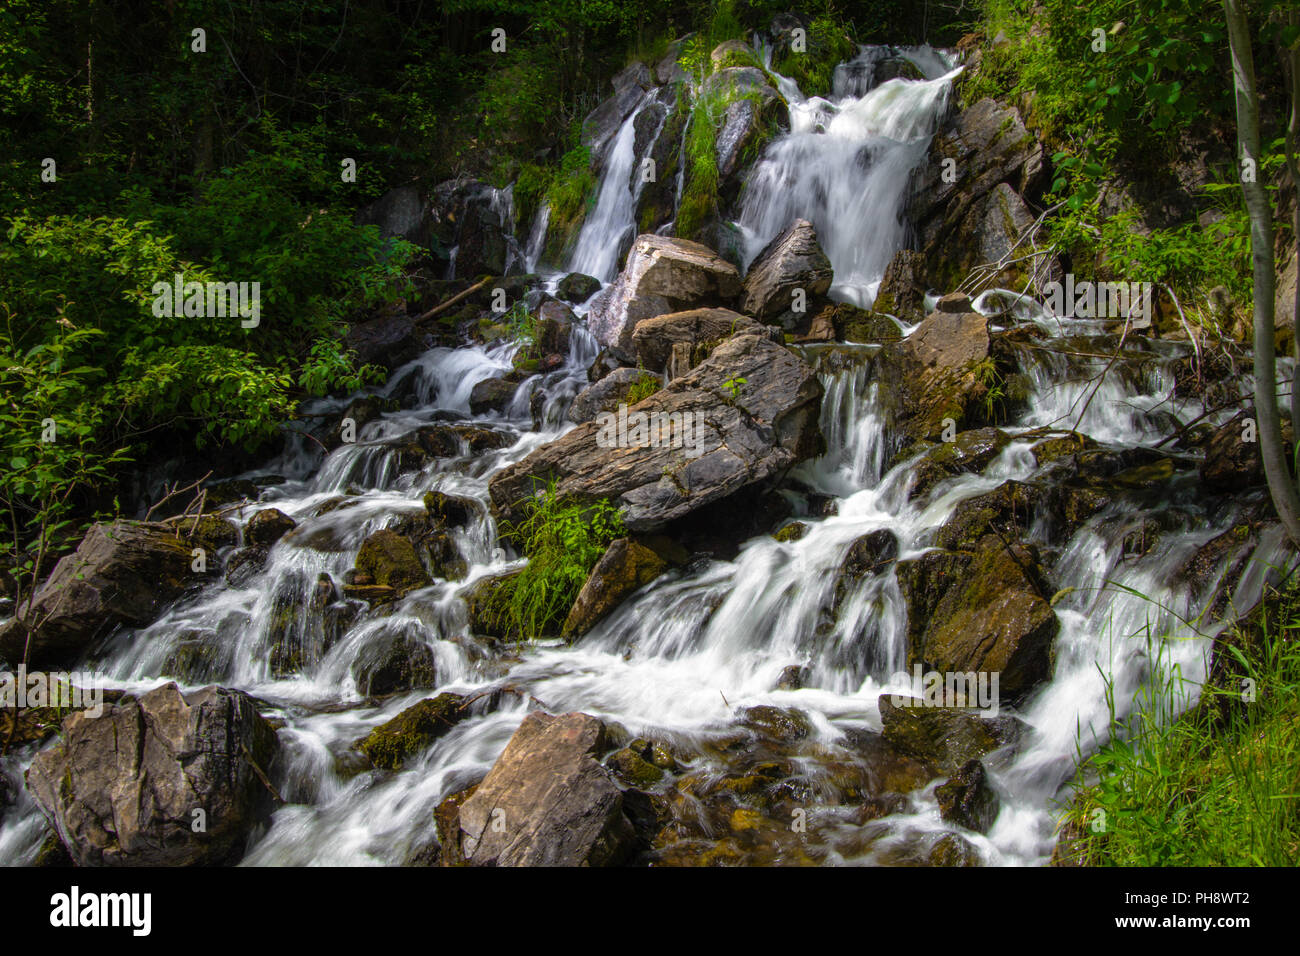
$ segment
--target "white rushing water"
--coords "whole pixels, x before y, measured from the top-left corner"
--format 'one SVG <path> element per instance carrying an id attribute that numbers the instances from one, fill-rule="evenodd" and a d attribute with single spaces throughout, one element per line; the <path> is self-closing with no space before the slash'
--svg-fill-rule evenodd
<path id="1" fill-rule="evenodd" d="M 906 229 L 904 214 L 912 171 L 925 159 L 931 138 L 948 105 L 952 81 L 958 73 L 941 53 L 926 48 L 910 51 L 910 59 L 928 78 L 922 82 L 895 78 L 875 87 L 869 84 L 883 48 L 868 48 L 855 60 L 836 71 L 831 97 L 804 97 L 793 82 L 781 77 L 781 92 L 789 101 L 790 131 L 772 142 L 747 180 L 739 221 L 745 266 L 796 217 L 812 221 L 820 243 L 835 269 L 831 297 L 869 307 L 889 260 L 904 244 Z"/>
<path id="2" fill-rule="evenodd" d="M 782 543 L 765 534 L 745 543 L 733 561 L 710 560 L 671 572 L 637 593 L 574 645 L 501 646 L 468 633 L 463 594 L 478 579 L 519 565 L 503 547 L 486 504 L 489 477 L 564 431 L 563 414 L 596 354 L 595 342 L 578 328 L 564 369 L 522 381 L 504 414 L 470 415 L 472 385 L 510 369 L 514 346 L 433 349 L 394 375 L 386 390 L 407 389 L 414 406 L 385 414 L 321 461 L 303 441 L 267 469 L 286 476 L 240 517 L 273 505 L 297 520 L 298 530 L 272 547 L 264 571 L 239 584 L 218 583 L 174 605 L 152 626 L 119 634 L 96 659 L 118 687 L 143 690 L 173 677 L 199 653 L 190 687 L 212 682 L 244 689 L 272 706 L 286 755 L 273 774 L 288 802 L 248 849 L 246 864 L 399 864 L 434 840 L 433 808 L 486 773 L 535 698 L 554 712 L 586 711 L 694 754 L 691 771 L 726 772 L 739 709 L 765 703 L 806 712 L 813 733 L 793 762 L 813 794 L 831 793 L 833 763 L 854 761 L 853 733 L 881 729 L 877 700 L 906 659 L 904 607 L 894 571 L 862 577 L 837 596 L 835 576 L 853 542 L 885 528 L 898 537 L 901 559 L 921 554 L 961 500 L 1040 473 L 1027 438 L 1014 440 L 982 473 L 958 476 L 913 499 L 914 461 L 886 470 L 891 451 L 878 385 L 869 378 L 866 348 L 806 351 L 822 371 L 824 456 L 800 467 L 795 478 L 836 507 L 800 517 L 809 526 L 801 539 Z M 1163 686 L 1163 670 L 1176 666 L 1193 684 L 1203 677 L 1212 629 L 1191 629 L 1201 610 L 1168 571 L 1237 519 L 1230 509 L 1209 514 L 1190 493 L 1158 506 L 1166 532 L 1146 555 L 1126 554 L 1124 536 L 1146 507 L 1122 498 L 1089 520 L 1060 549 L 1053 576 L 1062 588 L 1054 675 L 1018 711 L 1030 729 L 1019 755 L 989 767 L 1003 808 L 987 836 L 961 831 L 988 864 L 1042 864 L 1051 854 L 1059 805 L 1079 754 L 1090 754 L 1147 688 Z M 797 215 L 813 218 L 836 268 L 838 292 L 849 298 L 867 296 L 902 234 L 889 233 L 906 197 L 904 183 L 945 102 L 952 73 L 861 89 L 866 59 L 837 80 L 843 95 L 795 105 L 798 127 L 764 157 L 742 215 L 754 250 Z M 1108 376 L 1099 389 L 1085 384 L 1098 370 L 1089 358 L 1037 351 L 1024 359 L 1030 393 L 1026 410 L 1006 428 L 1013 436 L 1037 427 L 1078 428 L 1114 449 L 1150 446 L 1168 431 L 1172 364 L 1179 347 L 1141 341 L 1142 369 Z M 454 538 L 470 569 L 462 582 L 436 581 L 377 614 L 341 615 L 341 601 L 324 606 L 314 598 L 322 575 L 338 585 L 368 533 L 422 510 L 422 495 L 433 488 L 474 500 L 477 514 Z M 845 821 L 830 797 L 806 839 L 814 860 L 833 863 L 884 863 L 955 828 L 940 820 L 932 784 L 868 827 Z M 349 751 L 370 730 L 436 692 L 477 693 L 510 686 L 497 707 L 467 719 L 395 775 L 360 769 Z M 574 267 L 609 280 L 617 263 L 602 256 L 624 232 L 634 151 L 631 117 L 618 133 L 590 227 L 592 240 L 575 255 Z M 438 686 L 369 701 L 355 684 L 354 663 L 402 639 L 429 649 Z M 0 763 L 20 797 L 0 824 L 0 863 L 30 863 L 45 834 L 44 822 L 20 783 L 30 750 Z M 434 424 L 474 425 L 504 435 L 500 448 L 403 466 L 404 440 Z M 1274 537 L 1264 541 L 1237 597 L 1246 601 L 1261 585 L 1259 568 L 1282 561 L 1283 545 Z M 1027 319 L 1060 336 L 1097 334 L 1086 322 L 1048 320 L 1026 304 Z M 773 689 L 791 664 L 807 668 L 802 690 Z M 915 53 L 929 75 L 948 66 L 937 53 Z M 776 848 L 774 863 L 808 859 Z M 347 400 L 324 400 L 316 410 L 341 410 Z M 1201 411 L 1185 404 L 1175 410 L 1186 421 Z M 296 655 L 296 667 L 282 667 L 285 647 Z M 540 427 L 532 420 L 538 388 Z"/>

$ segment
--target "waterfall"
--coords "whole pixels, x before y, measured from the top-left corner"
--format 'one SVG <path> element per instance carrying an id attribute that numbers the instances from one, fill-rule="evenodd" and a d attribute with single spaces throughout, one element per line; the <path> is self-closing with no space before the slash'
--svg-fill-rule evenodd
<path id="1" fill-rule="evenodd" d="M 639 158 L 636 148 L 636 121 L 643 110 L 654 106 L 656 90 L 645 94 L 617 132 L 601 175 L 596 203 L 583 225 L 565 271 L 590 275 L 604 282 L 611 281 L 616 275 L 627 247 L 635 235 L 636 226 L 635 219 L 636 203 L 643 186 L 641 177 L 632 175 Z M 647 148 L 647 156 L 662 129 L 664 118 L 660 117 L 658 127 Z"/>
<path id="2" fill-rule="evenodd" d="M 804 97 L 790 80 L 780 84 L 790 103 L 790 131 L 770 144 L 747 181 L 737 224 L 741 234 L 743 263 L 746 267 L 770 241 L 796 218 L 810 219 L 834 268 L 833 298 L 869 307 L 890 258 L 903 246 L 906 234 L 904 214 L 912 171 L 925 159 L 931 138 L 948 105 L 951 85 L 960 67 L 923 81 L 895 79 L 865 90 L 861 77 L 873 75 L 868 67 L 880 57 L 880 48 L 868 48 L 837 74 L 832 98 Z M 945 59 L 931 50 L 926 65 Z"/>
<path id="3" fill-rule="evenodd" d="M 505 548 L 489 510 L 488 479 L 571 427 L 563 418 L 598 350 L 579 322 L 562 369 L 522 379 L 505 411 L 473 415 L 469 397 L 475 384 L 511 371 L 517 346 L 433 348 L 393 374 L 383 393 L 412 396 L 361 429 L 356 442 L 324 453 L 299 440 L 257 474 L 282 477 L 233 518 L 275 506 L 298 524 L 271 548 L 261 571 L 242 580 L 216 581 L 174 603 L 148 627 L 121 630 L 91 658 L 116 688 L 139 692 L 174 678 L 187 690 L 213 682 L 246 690 L 275 718 L 284 750 L 273 781 L 287 801 L 249 847 L 244 864 L 399 865 L 435 836 L 433 812 L 441 800 L 476 782 L 492 767 L 534 698 L 554 712 L 583 711 L 688 751 L 694 772 L 720 775 L 738 770 L 737 709 L 764 704 L 803 711 L 811 727 L 788 778 L 817 801 L 845 767 L 866 761 L 848 746 L 854 734 L 880 730 L 879 694 L 910 690 L 890 683 L 906 658 L 907 615 L 894 568 L 838 583 L 838 571 L 857 540 L 888 529 L 897 539 L 900 560 L 920 556 L 959 504 L 1010 479 L 1032 480 L 1046 473 L 1029 450 L 1040 427 L 1078 428 L 1113 450 L 1148 449 L 1169 432 L 1170 412 L 1187 422 L 1207 409 L 1171 396 L 1174 366 L 1189 348 L 1131 336 L 1124 361 L 1095 384 L 1115 339 L 1094 321 L 1052 318 L 1027 299 L 1008 311 L 992 291 L 977 303 L 1051 335 L 1044 348 L 1019 352 L 1028 394 L 1022 413 L 1002 427 L 1013 440 L 982 473 L 961 474 L 912 499 L 918 459 L 892 464 L 887 407 L 865 346 L 804 347 L 825 388 L 820 422 L 827 449 L 789 476 L 802 537 L 783 541 L 765 533 L 743 543 L 733 560 L 700 559 L 644 586 L 574 644 L 507 645 L 470 634 L 464 598 L 481 578 L 522 566 Z M 1136 516 L 1115 502 L 1059 544 L 1053 575 L 1074 590 L 1060 595 L 1054 673 L 1017 711 L 1030 730 L 1019 756 L 989 770 L 1003 809 L 987 836 L 964 833 L 986 864 L 1043 864 L 1051 855 L 1060 808 L 1077 761 L 1107 740 L 1112 702 L 1121 719 L 1174 667 L 1194 683 L 1203 679 L 1215 625 L 1192 626 L 1211 601 L 1170 583 L 1170 570 L 1239 520 L 1246 505 L 1207 508 L 1191 492 L 1159 505 L 1161 539 L 1144 555 L 1125 554 L 1124 537 Z M 797 215 L 813 219 L 836 272 L 836 294 L 866 303 L 902 236 L 907 184 L 947 103 L 953 72 L 943 55 L 922 48 L 903 52 L 929 79 L 873 82 L 880 52 L 868 49 L 837 73 L 831 99 L 803 98 L 789 82 L 793 129 L 771 145 L 753 173 L 740 219 L 747 260 Z M 462 580 L 436 580 L 371 614 L 353 600 L 320 607 L 317 584 L 343 582 L 368 534 L 423 511 L 422 497 L 433 489 L 471 500 L 475 516 L 453 536 L 469 568 Z M 354 742 L 415 703 L 439 693 L 486 694 L 509 685 L 501 705 L 466 719 L 394 774 L 356 770 Z M 609 280 L 634 223 L 635 118 L 654 100 L 649 93 L 617 131 L 596 201 L 568 268 Z M 871 823 L 810 829 L 803 845 L 823 862 L 875 863 L 907 841 L 958 830 L 941 821 L 931 786 Z M 428 649 L 438 686 L 369 700 L 355 684 L 354 663 L 396 639 Z M 31 863 L 47 828 L 20 781 L 35 752 L 27 748 L 0 760 L 17 800 L 0 820 L 0 864 Z M 454 427 L 497 439 L 473 453 L 465 439 L 437 460 L 406 460 L 424 429 Z M 1269 531 L 1235 595 L 1244 604 L 1259 596 L 1266 566 L 1286 564 L 1285 541 Z M 549 211 L 541 208 L 517 262 L 535 268 Z M 779 675 L 794 664 L 807 669 L 802 689 L 778 689 Z M 304 412 L 341 412 L 352 396 L 319 400 Z M 498 214 L 508 212 L 509 192 L 493 199 Z"/>

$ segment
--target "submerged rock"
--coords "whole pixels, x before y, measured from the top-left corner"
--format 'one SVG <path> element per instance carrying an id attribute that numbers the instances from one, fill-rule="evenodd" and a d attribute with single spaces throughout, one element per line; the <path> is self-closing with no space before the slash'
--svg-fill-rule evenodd
<path id="1" fill-rule="evenodd" d="M 175 684 L 166 684 L 137 698 L 126 697 L 97 719 L 75 713 L 63 723 L 63 741 L 36 756 L 28 775 L 28 786 L 79 866 L 189 866 L 233 863 L 238 859 L 253 828 L 267 821 L 276 799 L 268 774 L 280 746 L 273 728 L 258 713 L 251 698 L 237 691 L 212 686 L 183 696 Z M 202 810 L 203 828 L 193 826 Z"/>
<path id="2" fill-rule="evenodd" d="M 941 818 L 978 832 L 987 833 L 999 813 L 999 801 L 988 782 L 986 772 L 980 760 L 974 759 L 967 762 L 947 781 L 936 789 L 935 796 L 939 804 Z"/>
<path id="3" fill-rule="evenodd" d="M 532 712 L 525 719 L 490 772 L 456 811 L 454 825 L 448 820 L 460 863 L 476 866 L 615 866 L 625 861 L 635 849 L 637 834 L 625 810 L 624 794 L 597 758 L 605 748 L 605 726 L 587 714 L 573 713 L 557 716 Z"/>
<path id="4" fill-rule="evenodd" d="M 725 342 L 703 364 L 642 402 L 637 411 L 674 416 L 678 424 L 665 442 L 659 429 L 654 437 L 630 430 L 624 435 L 595 423 L 581 425 L 495 475 L 488 486 L 495 513 L 504 519 L 518 521 L 530 496 L 552 478 L 560 495 L 586 501 L 609 499 L 623 509 L 625 526 L 632 532 L 651 531 L 748 486 L 771 482 L 793 465 L 818 453 L 822 445 L 818 421 L 822 389 L 813 369 L 789 351 L 758 335 L 742 335 Z M 688 436 L 682 422 L 689 422 L 695 434 Z"/>

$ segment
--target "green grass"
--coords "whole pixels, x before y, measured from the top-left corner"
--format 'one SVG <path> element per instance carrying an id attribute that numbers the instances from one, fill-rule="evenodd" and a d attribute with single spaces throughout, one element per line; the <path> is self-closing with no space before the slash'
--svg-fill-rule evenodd
<path id="1" fill-rule="evenodd" d="M 490 613 L 495 616 L 504 631 L 520 639 L 534 640 L 559 634 L 562 624 L 593 567 L 611 542 L 625 533 L 619 509 L 607 501 L 586 504 L 559 496 L 553 482 L 530 503 L 528 514 L 520 523 L 503 528 L 503 539 L 511 542 L 527 556 L 528 562 L 520 574 L 506 579 L 491 599 Z"/>
<path id="2" fill-rule="evenodd" d="M 1293 866 L 1300 855 L 1300 611 L 1300 588 L 1294 579 L 1281 594 L 1274 594 L 1248 624 L 1239 627 L 1220 644 L 1217 673 L 1196 707 L 1180 718 L 1118 723 L 1116 739 L 1091 758 L 1082 768 L 1097 779 L 1077 795 L 1066 821 L 1079 860 L 1090 865 L 1141 866 Z M 1104 812 L 1104 831 L 1094 832 L 1097 811 Z M 1166 684 L 1166 690 L 1177 690 L 1180 679 L 1175 673 Z M 1158 717 L 1167 697 L 1152 702 Z M 1254 700 L 1245 699 L 1253 686 Z"/>
<path id="3" fill-rule="evenodd" d="M 660 390 L 662 384 L 659 376 L 649 372 L 643 372 L 641 376 L 633 383 L 627 394 L 626 402 L 629 406 L 634 405 Z"/>

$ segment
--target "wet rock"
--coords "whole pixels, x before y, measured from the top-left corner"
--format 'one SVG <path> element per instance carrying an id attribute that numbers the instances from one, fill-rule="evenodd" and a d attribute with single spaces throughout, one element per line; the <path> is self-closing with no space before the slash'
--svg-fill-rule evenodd
<path id="1" fill-rule="evenodd" d="M 789 742 L 804 739 L 812 733 L 812 726 L 806 715 L 799 710 L 780 708 L 768 705 L 759 705 L 741 709 L 738 714 L 738 722 L 763 737 L 782 742 Z"/>
<path id="2" fill-rule="evenodd" d="M 898 539 L 893 532 L 887 529 L 879 529 L 861 536 L 852 543 L 840 568 L 840 573 L 856 579 L 879 572 L 890 562 L 897 558 L 899 547 Z"/>
<path id="3" fill-rule="evenodd" d="M 507 221 L 507 209 L 502 193 L 488 184 L 474 180 L 456 179 L 441 183 L 434 187 L 431 203 L 437 237 L 445 249 L 456 248 L 455 271 L 456 276 L 472 277 L 487 274 L 499 276 L 504 275 L 508 245 L 506 239 L 513 229 L 513 223 Z"/>
<path id="4" fill-rule="evenodd" d="M 562 635 L 570 639 L 583 635 L 598 623 L 634 592 L 656 578 L 668 568 L 668 560 L 638 541 L 620 538 L 611 543 L 590 573 L 567 616 L 562 629 Z"/>
<path id="5" fill-rule="evenodd" d="M 485 576 L 477 581 L 465 591 L 463 598 L 466 604 L 470 631 L 476 635 L 503 639 L 520 637 L 509 632 L 501 600 L 501 592 L 510 586 L 508 582 L 523 571 L 517 570 L 498 575 Z"/>
<path id="6" fill-rule="evenodd" d="M 847 303 L 828 303 L 811 320 L 810 329 L 830 323 L 835 339 L 861 344 L 889 344 L 902 340 L 902 333 L 898 326 L 891 318 L 878 312 L 861 309 Z"/>
<path id="7" fill-rule="evenodd" d="M 127 697 L 96 719 L 75 713 L 64 722 L 61 742 L 37 755 L 28 774 L 28 788 L 54 824 L 60 839 L 80 866 L 109 865 L 180 866 L 228 864 L 240 858 L 252 829 L 266 822 L 276 800 L 267 773 L 280 748 L 274 730 L 258 713 L 251 698 L 240 692 L 212 686 L 183 696 L 175 684 L 167 684 L 137 698 Z M 203 809 L 206 830 L 196 833 L 194 809 Z"/>
<path id="8" fill-rule="evenodd" d="M 225 581 L 230 587 L 242 588 L 257 578 L 264 566 L 269 555 L 269 549 L 261 547 L 244 547 L 233 552 L 227 560 L 225 568 Z"/>
<path id="9" fill-rule="evenodd" d="M 1018 699 L 1050 675 L 1050 647 L 1060 625 L 1044 594 L 1052 594 L 1044 582 L 1035 550 L 1022 544 L 1009 547 L 991 533 L 973 545 L 972 551 L 930 551 L 917 558 L 898 562 L 897 581 L 908 612 L 909 667 L 917 664 L 942 673 L 998 673 L 1001 699 Z"/>
<path id="10" fill-rule="evenodd" d="M 425 493 L 422 500 L 429 517 L 441 527 L 460 527 L 470 523 L 478 507 L 472 499 L 451 495 L 435 489 Z"/>
<path id="11" fill-rule="evenodd" d="M 1215 430 L 1205 449 L 1205 459 L 1200 469 L 1201 482 L 1212 491 L 1228 493 L 1264 484 L 1265 479 L 1258 441 L 1250 442 L 1243 441 L 1246 413 L 1241 413 L 1237 417 Z"/>
<path id="12" fill-rule="evenodd" d="M 368 536 L 359 551 L 356 560 L 356 570 L 369 580 L 360 582 L 392 587 L 400 592 L 426 586 L 430 583 L 428 575 L 417 554 L 414 546 L 408 538 L 394 530 L 383 529 Z"/>
<path id="13" fill-rule="evenodd" d="M 599 352 L 588 370 L 588 380 L 592 383 L 596 383 L 621 367 L 625 367 L 627 363 L 621 359 L 611 350 L 607 348 Z"/>
<path id="14" fill-rule="evenodd" d="M 373 642 L 363 649 L 352 665 L 351 672 L 360 694 L 366 697 L 379 697 L 437 685 L 436 663 L 432 650 L 424 642 L 405 635 L 392 635 Z"/>
<path id="15" fill-rule="evenodd" d="M 367 756 L 376 768 L 393 771 L 400 770 L 410 757 L 425 750 L 469 715 L 467 707 L 468 697 L 451 693 L 443 693 L 434 698 L 426 699 L 401 712 L 398 716 L 376 728 L 356 746 Z"/>
<path id="16" fill-rule="evenodd" d="M 442 801 L 433 812 L 438 833 L 441 840 L 441 865 L 446 866 L 457 866 L 464 865 L 463 856 L 460 844 L 459 815 L 460 807 L 474 794 L 478 784 L 471 786 L 453 793 Z"/>
<path id="17" fill-rule="evenodd" d="M 771 535 L 776 540 L 785 543 L 801 540 L 806 534 L 808 529 L 808 525 L 802 522 L 794 521 L 782 527 Z"/>
<path id="18" fill-rule="evenodd" d="M 603 166 L 613 141 L 619 129 L 641 100 L 645 92 L 655 85 L 653 76 L 648 67 L 638 62 L 630 65 L 613 78 L 614 93 L 599 104 L 584 120 L 582 128 L 582 142 L 590 149 L 594 168 L 598 170 Z"/>
<path id="19" fill-rule="evenodd" d="M 955 507 L 950 517 L 938 531 L 933 542 L 937 547 L 953 550 L 968 550 L 992 531 L 1006 540 L 1019 540 L 1035 522 L 1044 517 L 1044 508 L 1049 496 L 1037 485 L 1009 480 L 991 491 L 964 500 Z"/>
<path id="20" fill-rule="evenodd" d="M 878 700 L 885 740 L 899 751 L 921 760 L 945 774 L 956 774 L 964 765 L 1004 746 L 1014 745 L 1021 739 L 1023 725 L 1016 718 L 1006 715 L 990 718 L 979 717 L 975 713 L 954 707 L 926 706 L 921 699 L 902 697 L 898 706 L 893 703 L 893 695 L 881 694 Z"/>
<path id="21" fill-rule="evenodd" d="M 599 720 L 584 714 L 550 715 L 532 712 L 525 719 L 488 775 L 458 810 L 454 843 L 459 849 L 457 861 L 476 866 L 615 866 L 625 861 L 635 849 L 637 834 L 625 811 L 624 794 L 596 758 L 604 749 L 605 727 Z"/>
<path id="22" fill-rule="evenodd" d="M 996 373 L 996 363 L 991 361 L 991 343 L 985 318 L 976 314 L 960 315 L 934 313 L 906 340 L 882 348 L 872 361 L 883 399 L 891 433 L 904 451 L 920 441 L 940 442 L 946 429 L 975 429 L 986 423 L 990 373 Z"/>
<path id="23" fill-rule="evenodd" d="M 791 665 L 784 668 L 778 678 L 776 689 L 788 691 L 803 689 L 809 673 L 808 668 L 801 665 Z"/>
<path id="24" fill-rule="evenodd" d="M 885 735 L 854 729 L 847 734 L 847 745 L 856 756 L 861 779 L 851 781 L 851 789 L 857 791 L 857 799 L 890 794 L 906 794 L 922 788 L 937 775 L 933 766 L 925 759 L 898 746 Z"/>
<path id="25" fill-rule="evenodd" d="M 460 552 L 454 537 L 446 528 L 446 523 L 430 513 L 422 515 L 410 515 L 401 517 L 393 523 L 391 530 L 409 541 L 419 562 L 429 577 L 455 581 L 462 579 L 468 571 L 468 563 Z"/>
<path id="26" fill-rule="evenodd" d="M 982 862 L 978 849 L 968 840 L 956 834 L 949 833 L 941 837 L 934 845 L 927 861 L 929 865 L 941 867 L 968 867 L 979 866 Z"/>
<path id="27" fill-rule="evenodd" d="M 670 313 L 639 321 L 633 333 L 632 340 L 640 365 L 651 371 L 662 372 L 666 367 L 675 345 L 684 344 L 691 349 L 692 366 L 699 363 L 718 343 L 735 335 L 761 333 L 760 327 L 750 319 L 729 309 L 717 308 L 704 308 Z"/>
<path id="28" fill-rule="evenodd" d="M 928 451 L 915 468 L 915 479 L 909 494 L 909 498 L 917 498 L 927 494 L 937 483 L 957 475 L 982 472 L 1010 443 L 1010 436 L 996 428 L 989 427 L 958 433 L 952 442 L 941 442 Z"/>
<path id="29" fill-rule="evenodd" d="M 1043 467 L 1097 446 L 1090 437 L 1077 432 L 1071 432 L 1047 438 L 1034 444 L 1031 451 L 1038 466 Z"/>
<path id="30" fill-rule="evenodd" d="M 771 241 L 752 262 L 744 279 L 740 301 L 740 309 L 766 324 L 780 324 L 789 331 L 801 331 L 807 328 L 810 316 L 810 304 L 829 290 L 833 279 L 833 270 L 829 259 L 821 248 L 813 224 L 806 220 L 798 219 Z M 802 312 L 792 311 L 796 290 L 802 290 L 804 305 Z"/>
<path id="31" fill-rule="evenodd" d="M 909 325 L 916 324 L 925 317 L 924 302 L 925 286 L 923 280 L 924 260 L 920 253 L 906 249 L 897 252 L 888 264 L 872 307 L 872 312 L 892 316 Z"/>
<path id="32" fill-rule="evenodd" d="M 563 303 L 552 299 L 542 304 L 536 311 L 536 328 L 534 350 L 541 357 L 557 354 L 562 358 L 569 353 L 571 329 L 577 320 L 575 314 Z"/>
<path id="33" fill-rule="evenodd" d="M 623 509 L 625 526 L 634 533 L 654 530 L 751 485 L 761 485 L 776 478 L 798 462 L 819 453 L 822 444 L 818 422 L 822 389 L 813 369 L 789 351 L 758 335 L 741 335 L 722 343 L 704 363 L 643 401 L 637 408 L 649 413 L 692 415 L 696 436 L 688 448 L 684 436 L 675 448 L 634 442 L 631 431 L 621 443 L 616 435 L 601 437 L 601 426 L 595 422 L 581 425 L 496 474 L 488 485 L 495 513 L 509 520 L 518 520 L 527 498 L 553 477 L 559 494 L 582 500 L 610 499 Z"/>
<path id="34" fill-rule="evenodd" d="M 664 771 L 652 764 L 631 748 L 625 748 L 611 755 L 606 761 L 606 765 L 614 772 L 617 777 L 629 786 L 641 789 L 648 789 L 663 779 Z"/>
<path id="35" fill-rule="evenodd" d="M 672 312 L 707 306 L 729 306 L 740 291 L 740 277 L 735 267 L 709 248 L 688 240 L 644 234 L 636 239 L 619 276 L 593 303 L 587 317 L 588 327 L 600 344 L 630 355 L 632 350 L 632 332 L 641 320 Z"/>
<path id="36" fill-rule="evenodd" d="M 259 511 L 250 518 L 245 529 L 245 538 L 251 545 L 269 548 L 287 533 L 296 527 L 296 521 L 277 509 L 272 508 Z"/>
<path id="37" fill-rule="evenodd" d="M 427 339 L 416 327 L 412 319 L 404 315 L 389 314 L 380 316 L 352 326 L 345 337 L 344 346 L 356 353 L 357 365 L 374 364 L 392 370 L 412 360 L 425 350 Z"/>
<path id="38" fill-rule="evenodd" d="M 744 41 L 737 39 L 731 39 L 718 44 L 711 52 L 710 56 L 711 66 L 714 71 L 735 66 L 753 66 L 757 58 L 751 48 Z"/>
<path id="39" fill-rule="evenodd" d="M 630 392 L 644 378 L 651 376 L 657 381 L 658 377 L 641 369 L 631 368 L 617 368 L 578 394 L 571 404 L 568 414 L 569 420 L 577 424 L 594 421 L 601 412 L 615 412 L 620 404 L 626 403 Z"/>
<path id="40" fill-rule="evenodd" d="M 511 402 L 518 384 L 506 378 L 497 377 L 487 379 L 475 384 L 471 391 L 469 405 L 472 414 L 481 415 L 491 412 L 504 412 Z"/>
<path id="41" fill-rule="evenodd" d="M 751 95 L 755 96 L 763 101 L 779 99 L 779 94 L 769 83 L 763 71 L 753 66 L 730 66 L 714 72 L 703 81 L 700 93 L 700 99 L 711 99 L 715 102 L 730 102 Z"/>
<path id="42" fill-rule="evenodd" d="M 397 410 L 397 402 L 380 396 L 372 395 L 355 398 L 344 411 L 337 426 L 330 432 L 326 442 L 330 449 L 343 445 L 346 436 L 344 432 L 351 431 L 352 440 L 356 440 L 365 425 L 380 419 L 384 413 Z M 348 421 L 352 422 L 350 430 L 345 426 Z"/>
<path id="43" fill-rule="evenodd" d="M 162 524 L 193 546 L 200 546 L 211 552 L 215 552 L 223 548 L 232 547 L 238 543 L 238 530 L 233 522 L 213 514 L 202 514 L 195 516 L 178 516 L 164 520 Z"/>
<path id="44" fill-rule="evenodd" d="M 559 298 L 570 303 L 579 304 L 584 303 L 593 295 L 600 290 L 601 284 L 599 279 L 580 273 L 570 273 L 561 280 L 557 286 L 556 293 Z"/>
<path id="45" fill-rule="evenodd" d="M 975 759 L 967 762 L 947 781 L 936 789 L 935 795 L 939 805 L 941 818 L 977 832 L 987 833 L 999 813 L 999 801 L 988 782 L 986 772 L 981 762 Z"/>
<path id="46" fill-rule="evenodd" d="M 152 622 L 166 606 L 190 587 L 202 583 L 218 570 L 218 561 L 207 561 L 205 573 L 193 571 L 192 543 L 177 538 L 167 526 L 120 520 L 91 526 L 75 553 L 61 558 L 30 603 L 32 620 L 38 622 L 32 635 L 29 662 L 31 666 L 67 664 L 118 626 L 142 627 Z M 0 659 L 22 660 L 27 639 L 26 627 L 15 618 L 0 628 Z"/>

